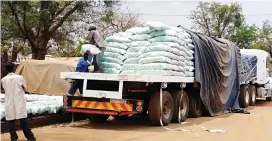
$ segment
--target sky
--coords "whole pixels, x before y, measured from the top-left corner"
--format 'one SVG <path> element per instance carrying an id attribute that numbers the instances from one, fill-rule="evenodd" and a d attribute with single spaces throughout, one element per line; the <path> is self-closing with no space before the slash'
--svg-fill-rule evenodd
<path id="1" fill-rule="evenodd" d="M 122 8 L 123 9 L 127 8 L 132 12 L 141 14 L 140 19 L 141 22 L 152 21 L 158 21 L 173 26 L 181 25 L 187 28 L 191 28 L 192 24 L 188 18 L 187 18 L 191 11 L 197 7 L 198 1 L 194 0 L 190 1 L 178 0 L 173 1 L 169 0 L 139 0 L 137 1 L 133 0 L 129 0 L 131 1 L 126 1 Z M 258 26 L 261 26 L 264 20 L 268 19 L 272 22 L 272 0 L 265 0 L 245 1 L 239 0 L 241 1 L 236 1 L 241 4 L 243 13 L 245 16 L 247 24 L 254 24 Z M 227 3 L 231 3 L 233 1 L 225 1 L 227 0 L 219 2 Z"/>

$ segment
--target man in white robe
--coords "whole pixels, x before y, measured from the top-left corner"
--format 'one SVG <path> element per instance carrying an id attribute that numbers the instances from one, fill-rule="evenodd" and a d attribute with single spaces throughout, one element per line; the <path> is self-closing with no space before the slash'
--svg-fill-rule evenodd
<path id="1" fill-rule="evenodd" d="M 9 126 L 9 130 L 11 137 L 10 137 L 12 141 L 17 141 L 18 137 L 18 136 L 15 129 L 15 120 L 19 120 L 20 124 L 25 136 L 28 140 L 29 141 L 34 141 L 36 140 L 29 126 L 27 117 L 26 100 L 24 95 L 27 87 L 24 78 L 20 75 L 13 73 L 15 67 L 13 63 L 8 63 L 6 66 L 6 71 L 9 73 L 3 79 L 2 77 L 1 83 L 5 92 L 5 117 L 8 122 Z"/>

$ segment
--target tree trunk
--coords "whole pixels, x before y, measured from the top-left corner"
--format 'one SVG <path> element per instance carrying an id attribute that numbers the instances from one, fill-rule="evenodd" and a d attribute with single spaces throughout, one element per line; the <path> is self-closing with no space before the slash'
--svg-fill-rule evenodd
<path id="1" fill-rule="evenodd" d="M 270 46 L 269 49 L 270 56 L 272 56 L 272 46 Z"/>
<path id="2" fill-rule="evenodd" d="M 38 41 L 38 46 L 32 47 L 32 59 L 39 60 L 44 60 L 45 58 L 46 53 L 47 55 L 47 45 L 50 38 L 49 34 L 46 34 L 41 37 L 42 38 L 37 39 Z"/>
<path id="3" fill-rule="evenodd" d="M 18 52 L 17 47 L 13 46 L 12 51 L 11 61 L 14 62 L 18 59 L 17 58 Z"/>
<path id="4" fill-rule="evenodd" d="M 45 60 L 45 56 L 47 53 L 47 49 L 45 48 L 35 48 L 33 49 L 32 50 L 32 59 L 39 60 Z"/>
<path id="5" fill-rule="evenodd" d="M 5 76 L 6 76 L 7 73 L 5 69 L 5 66 L 8 62 L 8 55 L 7 51 L 4 51 L 2 55 L 1 53 L 1 79 Z"/>

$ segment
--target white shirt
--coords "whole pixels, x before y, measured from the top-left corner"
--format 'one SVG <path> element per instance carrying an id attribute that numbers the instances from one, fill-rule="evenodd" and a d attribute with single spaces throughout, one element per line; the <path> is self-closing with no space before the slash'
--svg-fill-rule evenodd
<path id="1" fill-rule="evenodd" d="M 26 83 L 23 77 L 14 73 L 9 73 L 8 75 L 3 78 L 2 78 L 1 82 L 3 87 L 5 91 L 5 114 L 6 120 L 13 120 L 18 119 L 27 118 L 26 102 L 24 89 L 21 87 L 27 88 Z"/>

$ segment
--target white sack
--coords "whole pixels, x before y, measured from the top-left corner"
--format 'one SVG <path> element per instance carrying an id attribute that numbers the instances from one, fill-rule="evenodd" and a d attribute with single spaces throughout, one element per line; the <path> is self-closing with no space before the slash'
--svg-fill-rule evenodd
<path id="1" fill-rule="evenodd" d="M 139 69 L 142 70 L 179 70 L 178 66 L 165 63 L 151 63 L 147 64 L 143 64 L 139 65 Z"/>
<path id="2" fill-rule="evenodd" d="M 140 75 L 158 75 L 169 76 L 173 75 L 173 71 L 169 70 L 142 70 L 137 73 Z"/>
<path id="3" fill-rule="evenodd" d="M 157 56 L 155 57 L 149 57 L 143 58 L 139 60 L 139 64 L 143 64 L 156 63 L 167 63 L 172 64 L 172 59 L 162 56 Z"/>
<path id="4" fill-rule="evenodd" d="M 125 64 L 121 67 L 121 71 L 134 70 L 135 71 L 139 70 L 139 65 L 137 64 Z"/>
<path id="5" fill-rule="evenodd" d="M 130 47 L 129 49 L 128 47 L 127 53 L 140 53 L 147 47 Z"/>
<path id="6" fill-rule="evenodd" d="M 108 47 L 104 50 L 107 52 L 110 52 L 117 53 L 122 55 L 126 53 L 126 50 L 112 47 Z"/>
<path id="7" fill-rule="evenodd" d="M 151 30 L 150 27 L 135 27 L 131 28 L 125 31 L 132 34 L 150 34 L 148 33 L 152 32 L 152 28 Z"/>
<path id="8" fill-rule="evenodd" d="M 122 65 L 123 63 L 123 61 L 115 58 L 109 57 L 103 57 L 102 60 L 102 62 L 106 62 L 115 63 Z"/>
<path id="9" fill-rule="evenodd" d="M 154 52 L 150 52 L 142 54 L 138 57 L 141 59 L 141 58 L 152 57 L 162 56 L 166 57 L 176 60 L 180 60 L 180 57 L 172 53 L 163 51 L 152 51 Z"/>
<path id="10" fill-rule="evenodd" d="M 108 46 L 117 48 L 126 50 L 128 47 L 127 45 L 121 43 L 115 42 L 107 42 L 106 45 Z"/>
<path id="11" fill-rule="evenodd" d="M 98 49 L 95 45 L 89 44 L 85 44 L 81 46 L 81 48 L 80 52 L 82 55 L 88 50 L 89 50 L 91 54 L 96 55 L 100 53 L 101 52 L 99 48 Z"/>
<path id="12" fill-rule="evenodd" d="M 114 68 L 118 70 L 122 69 L 121 68 L 121 65 L 116 63 L 102 62 L 102 66 L 104 71 L 104 68 Z"/>
<path id="13" fill-rule="evenodd" d="M 136 70 L 124 70 L 126 71 L 122 71 L 121 74 L 132 75 L 137 75 L 138 73 L 138 71 Z"/>
<path id="14" fill-rule="evenodd" d="M 151 43 L 147 41 L 134 41 L 130 43 L 129 46 L 130 47 L 146 47 L 150 45 Z"/>
<path id="15" fill-rule="evenodd" d="M 147 22 L 146 25 L 155 30 L 164 30 L 171 29 L 171 27 L 165 24 L 158 22 Z"/>
<path id="16" fill-rule="evenodd" d="M 138 64 L 139 60 L 139 58 L 129 58 L 125 60 L 124 63 L 125 64 Z"/>
<path id="17" fill-rule="evenodd" d="M 141 53 L 137 53 L 139 52 L 135 53 L 127 53 L 124 55 L 124 59 L 134 58 L 138 58 L 139 55 L 140 57 Z"/>
<path id="18" fill-rule="evenodd" d="M 130 41 L 132 40 L 127 37 L 115 36 L 112 36 L 108 37 L 104 40 L 107 42 L 114 42 L 123 43 L 127 43 L 132 42 Z"/>
<path id="19" fill-rule="evenodd" d="M 130 39 L 134 41 L 144 41 L 149 39 L 153 37 L 152 36 L 147 34 L 143 34 L 139 35 L 134 35 L 130 36 Z"/>
<path id="20" fill-rule="evenodd" d="M 119 74 L 120 72 L 121 71 L 115 68 L 103 68 L 103 73 L 108 73 L 115 74 Z"/>
<path id="21" fill-rule="evenodd" d="M 175 42 L 182 46 L 186 45 L 185 44 L 185 42 L 176 37 L 172 36 L 157 36 L 159 37 L 155 37 L 148 40 L 150 42 Z"/>
<path id="22" fill-rule="evenodd" d="M 125 58 L 121 55 L 117 53 L 111 52 L 109 52 L 105 51 L 103 57 L 110 57 L 118 59 L 123 61 Z"/>

